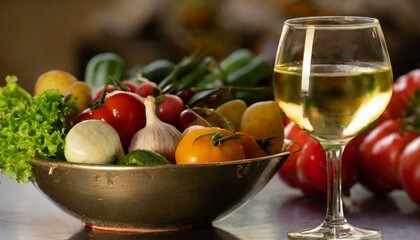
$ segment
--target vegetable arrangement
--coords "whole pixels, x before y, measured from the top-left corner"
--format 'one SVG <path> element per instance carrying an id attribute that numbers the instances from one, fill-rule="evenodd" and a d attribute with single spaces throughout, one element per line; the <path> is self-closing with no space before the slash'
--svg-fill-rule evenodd
<path id="1" fill-rule="evenodd" d="M 6 86 L 0 88 L 0 136 L 2 140 L 0 144 L 0 169 L 19 182 L 28 182 L 32 175 L 30 159 L 36 157 L 86 164 L 108 164 L 145 166 L 168 164 L 195 164 L 224 161 L 265 156 L 283 151 L 283 115 L 268 93 L 272 91 L 266 87 L 270 71 L 267 62 L 260 56 L 256 56 L 247 49 L 240 49 L 219 62 L 202 51 L 198 51 L 175 64 L 165 60 L 158 60 L 143 67 L 133 75 L 122 75 L 126 72 L 123 59 L 114 53 L 106 53 L 95 56 L 88 62 L 84 81 L 80 81 L 71 74 L 60 70 L 52 70 L 43 74 L 38 78 L 33 96 L 18 86 L 16 77 L 8 76 Z M 258 126 L 263 121 L 265 126 Z"/>
<path id="2" fill-rule="evenodd" d="M 404 189 L 413 201 L 420 205 L 420 83 L 420 69 L 416 69 L 396 79 L 391 100 L 386 109 L 373 126 L 353 139 L 346 148 L 343 154 L 342 168 L 343 180 L 343 191 L 348 193 L 352 185 L 358 182 L 374 194 L 386 194 L 397 189 Z M 279 171 L 280 178 L 289 185 L 300 189 L 305 195 L 316 196 L 324 196 L 326 192 L 326 170 L 325 155 L 321 146 L 293 123 L 286 123 L 285 128 L 285 137 L 296 142 L 301 145 L 302 149 L 299 153 L 291 155 Z"/>

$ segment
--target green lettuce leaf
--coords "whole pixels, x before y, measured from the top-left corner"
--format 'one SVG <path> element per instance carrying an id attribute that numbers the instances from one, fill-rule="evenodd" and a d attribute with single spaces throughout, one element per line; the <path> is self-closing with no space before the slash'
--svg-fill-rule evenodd
<path id="1" fill-rule="evenodd" d="M 64 139 L 71 125 L 71 120 L 77 113 L 76 99 L 72 97 L 65 99 L 58 90 L 48 90 L 33 98 L 23 89 L 16 84 L 17 79 L 8 77 L 6 80 L 6 86 L 0 89 L 0 170 L 19 182 L 28 182 L 32 176 L 32 171 L 30 163 L 30 158 L 35 157 L 64 159 Z"/>
<path id="2" fill-rule="evenodd" d="M 15 108 L 24 108 L 28 105 L 31 100 L 31 95 L 19 86 L 17 83 L 18 80 L 16 76 L 7 76 L 6 79 L 6 86 L 2 88 L 0 88 L 0 117 L 11 111 Z"/>

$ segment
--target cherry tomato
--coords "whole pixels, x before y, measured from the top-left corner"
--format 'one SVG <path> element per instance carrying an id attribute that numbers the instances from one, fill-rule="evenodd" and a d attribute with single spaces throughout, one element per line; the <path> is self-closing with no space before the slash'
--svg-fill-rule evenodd
<path id="1" fill-rule="evenodd" d="M 148 81 L 140 84 L 134 91 L 136 93 L 143 97 L 152 96 L 157 96 L 161 93 L 160 92 L 158 85 L 154 82 Z"/>
<path id="2" fill-rule="evenodd" d="M 399 157 L 399 171 L 401 182 L 405 190 L 410 198 L 416 203 L 420 205 L 420 190 L 419 192 L 420 186 L 420 136 L 410 142 L 404 149 Z"/>
<path id="3" fill-rule="evenodd" d="M 78 116 L 76 122 L 78 122 L 89 119 L 97 119 L 105 121 L 115 128 L 119 135 L 123 148 L 127 151 L 129 145 L 132 137 L 136 132 L 144 127 L 146 123 L 145 108 L 144 104 L 141 98 L 135 94 L 123 91 L 115 90 L 107 95 L 103 105 L 97 108 L 89 109 Z"/>
<path id="4" fill-rule="evenodd" d="M 130 92 L 135 92 L 138 87 L 139 86 L 135 83 L 131 81 L 125 80 L 126 81 L 122 81 L 122 83 L 127 89 L 125 90 L 128 90 Z"/>
<path id="5" fill-rule="evenodd" d="M 179 131 L 183 131 L 191 125 L 197 118 L 197 116 L 189 109 L 185 109 L 180 113 L 178 121 L 178 128 L 181 130 Z"/>
<path id="6" fill-rule="evenodd" d="M 171 94 L 163 94 L 157 97 L 158 108 L 157 106 L 158 111 L 158 115 L 160 120 L 178 128 L 179 128 L 179 117 L 181 113 L 185 108 L 185 106 L 183 102 L 178 96 Z"/>
<path id="7" fill-rule="evenodd" d="M 243 146 L 239 137 L 232 132 L 224 129 L 212 127 L 208 128 L 203 128 L 193 129 L 184 135 L 177 147 L 175 152 L 176 164 L 195 164 L 217 162 L 221 162 L 233 160 L 245 159 L 245 154 Z"/>
<path id="8" fill-rule="evenodd" d="M 122 84 L 128 89 L 125 89 L 129 92 L 135 92 L 137 85 L 134 83 L 130 81 L 122 81 Z M 104 89 L 103 85 L 102 87 L 98 89 L 93 97 L 93 102 L 94 102 L 100 99 L 101 96 Z M 118 90 L 120 89 L 112 85 L 108 85 L 106 93 L 110 93 L 116 90 Z"/>
<path id="9" fill-rule="evenodd" d="M 196 92 L 191 88 L 188 88 L 184 90 L 178 93 L 177 92 L 177 96 L 179 96 L 182 100 L 185 103 L 183 104 L 188 104 L 189 102 L 192 98 Z"/>
<path id="10" fill-rule="evenodd" d="M 93 97 L 93 100 L 91 101 L 95 102 L 100 99 L 102 94 L 104 90 L 104 87 L 103 86 L 99 88 Z M 112 92 L 117 89 L 115 86 L 109 85 L 108 84 L 106 92 L 108 93 Z"/>

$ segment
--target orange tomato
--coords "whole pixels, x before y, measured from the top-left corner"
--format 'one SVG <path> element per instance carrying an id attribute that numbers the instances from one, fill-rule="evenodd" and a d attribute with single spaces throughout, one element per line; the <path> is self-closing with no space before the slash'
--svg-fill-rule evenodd
<path id="1" fill-rule="evenodd" d="M 237 132 L 235 133 L 241 135 L 240 138 L 241 139 L 245 154 L 246 158 L 254 158 L 266 156 L 268 155 L 260 146 L 257 141 L 257 140 L 254 136 L 249 133 L 245 132 Z"/>
<path id="2" fill-rule="evenodd" d="M 195 164 L 227 161 L 234 160 L 245 159 L 245 152 L 241 141 L 237 135 L 230 131 L 223 129 L 214 127 L 193 129 L 183 136 L 176 149 L 175 153 L 176 163 L 179 164 Z"/>

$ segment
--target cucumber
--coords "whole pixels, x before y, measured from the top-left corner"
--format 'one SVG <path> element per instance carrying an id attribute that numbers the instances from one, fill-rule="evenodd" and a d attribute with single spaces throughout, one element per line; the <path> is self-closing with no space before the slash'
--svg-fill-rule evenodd
<path id="1" fill-rule="evenodd" d="M 220 66 L 223 71 L 228 74 L 244 66 L 250 62 L 253 59 L 254 55 L 249 49 L 239 49 L 234 52 L 220 62 Z"/>
<path id="2" fill-rule="evenodd" d="M 237 70 L 245 66 L 250 63 L 254 56 L 250 50 L 246 49 L 239 49 L 234 52 L 220 62 L 219 66 L 213 70 L 205 76 L 197 83 L 197 87 L 211 87 L 213 82 L 217 80 L 224 81 L 228 75 Z"/>
<path id="3" fill-rule="evenodd" d="M 165 90 L 169 85 L 169 91 L 173 90 L 173 87 L 171 85 L 177 84 L 182 76 L 184 76 L 198 65 L 203 58 L 203 57 L 200 51 L 195 51 L 195 52 L 188 56 L 184 57 L 181 61 L 174 65 L 174 67 L 170 73 L 158 84 L 160 88 Z"/>
<path id="4" fill-rule="evenodd" d="M 261 56 L 256 56 L 245 66 L 231 73 L 227 76 L 226 83 L 227 85 L 236 86 L 247 86 L 251 87 L 253 86 L 257 86 L 270 75 L 270 70 L 267 62 L 265 58 Z"/>
<path id="5" fill-rule="evenodd" d="M 154 61 L 145 66 L 141 69 L 141 76 L 145 78 L 156 83 L 160 83 L 164 78 L 170 74 L 173 69 L 175 64 L 172 62 L 168 60 L 163 59 L 159 59 L 159 60 Z"/>
<path id="6" fill-rule="evenodd" d="M 197 81 L 201 81 L 199 80 L 210 71 L 211 67 L 215 63 L 215 59 L 210 56 L 206 56 L 208 57 L 204 57 L 198 65 L 188 73 L 180 79 L 178 84 L 176 88 L 177 91 L 180 91 L 192 86 L 197 86 Z"/>
<path id="7" fill-rule="evenodd" d="M 130 152 L 121 159 L 118 163 L 119 165 L 140 166 L 148 166 L 163 165 L 167 165 L 171 163 L 164 157 L 160 154 L 156 152 L 149 150 L 142 149 L 138 149 Z"/>
<path id="8" fill-rule="evenodd" d="M 120 82 L 124 73 L 124 60 L 120 56 L 116 54 L 111 52 L 106 53 L 101 53 L 96 55 L 90 59 L 86 67 L 84 80 L 91 88 L 94 94 L 100 87 L 104 86 L 105 82 L 111 77 Z"/>

